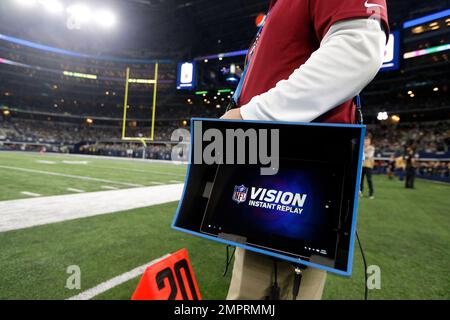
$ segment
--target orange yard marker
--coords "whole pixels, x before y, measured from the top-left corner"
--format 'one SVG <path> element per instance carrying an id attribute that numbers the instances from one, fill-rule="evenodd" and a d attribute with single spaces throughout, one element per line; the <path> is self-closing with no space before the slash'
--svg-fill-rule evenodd
<path id="1" fill-rule="evenodd" d="M 197 284 L 187 253 L 187 249 L 182 249 L 175 253 L 163 258 L 147 268 L 142 277 L 131 299 L 134 300 L 201 300 L 200 293 Z"/>

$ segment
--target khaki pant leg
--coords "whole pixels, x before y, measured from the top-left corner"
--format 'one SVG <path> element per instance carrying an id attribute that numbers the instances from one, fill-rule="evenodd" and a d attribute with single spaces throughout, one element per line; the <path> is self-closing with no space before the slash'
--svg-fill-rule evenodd
<path id="1" fill-rule="evenodd" d="M 273 282 L 273 260 L 269 257 L 239 248 L 236 248 L 232 277 L 227 298 L 227 300 L 261 300 L 268 296 L 270 288 Z M 318 269 L 311 268 L 307 268 L 303 273 L 299 295 L 297 297 L 298 300 L 319 300 L 321 299 L 326 279 L 326 272 Z M 280 287 L 280 299 L 285 300 L 292 300 L 292 290 L 294 278 L 294 270 L 292 265 L 287 262 L 278 262 L 278 283 Z"/>

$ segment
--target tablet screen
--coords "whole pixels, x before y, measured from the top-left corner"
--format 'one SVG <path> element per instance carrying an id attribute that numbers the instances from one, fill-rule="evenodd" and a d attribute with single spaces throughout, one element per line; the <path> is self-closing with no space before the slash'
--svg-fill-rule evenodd
<path id="1" fill-rule="evenodd" d="M 330 259 L 335 259 L 338 239 L 344 174 L 344 166 L 327 162 L 280 159 L 280 167 L 277 174 L 272 176 L 262 176 L 258 166 L 242 165 L 237 166 L 219 165 L 201 226 L 201 232 L 211 235 L 225 238 L 235 237 L 246 244 L 263 248 L 300 258 L 308 258 L 314 255 Z"/>

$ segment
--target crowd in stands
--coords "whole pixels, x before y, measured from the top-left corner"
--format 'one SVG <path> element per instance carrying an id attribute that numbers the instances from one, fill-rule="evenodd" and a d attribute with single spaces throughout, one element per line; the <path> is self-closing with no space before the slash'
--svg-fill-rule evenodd
<path id="1" fill-rule="evenodd" d="M 417 161 L 417 175 L 424 177 L 433 177 L 446 178 L 446 179 L 450 178 L 450 161 Z M 389 160 L 377 160 L 374 167 L 376 173 L 387 173 L 390 169 L 389 164 Z M 402 176 L 400 173 L 404 171 L 404 164 L 399 166 L 395 164 L 395 168 L 397 175 Z"/>
<path id="2" fill-rule="evenodd" d="M 405 146 L 412 144 L 415 148 L 416 152 L 429 153 L 445 153 L 450 151 L 450 121 L 442 121 L 440 122 L 401 124 L 394 126 L 390 125 L 382 126 L 370 126 L 369 129 L 372 135 L 377 154 L 386 154 L 403 152 Z"/>
<path id="3" fill-rule="evenodd" d="M 145 148 L 141 143 L 96 143 L 83 145 L 79 148 L 78 153 L 90 155 L 111 156 L 119 157 L 138 158 L 165 160 L 171 160 L 172 144 L 150 144 Z"/>
<path id="4" fill-rule="evenodd" d="M 148 145 L 144 152 L 143 144 L 138 141 L 130 143 L 121 141 L 122 132 L 120 126 L 90 126 L 86 124 L 78 125 L 71 123 L 55 122 L 51 121 L 19 120 L 0 121 L 0 149 L 12 150 L 37 151 L 44 147 L 46 151 L 61 152 L 71 152 L 96 155 L 159 159 L 170 160 L 171 154 L 171 147 L 170 143 L 172 132 L 179 127 L 176 123 L 167 123 L 161 124 L 157 123 L 154 139 L 157 143 Z M 143 128 L 127 128 L 127 137 L 146 138 L 150 136 L 150 127 Z"/>
<path id="5" fill-rule="evenodd" d="M 8 128 L 6 129 L 3 141 L 11 141 L 31 143 L 56 144 L 69 145 L 77 143 L 81 141 L 93 141 L 107 139 L 111 139 L 113 136 L 113 132 L 118 131 L 118 129 L 93 128 L 86 125 L 78 126 L 72 124 L 47 121 L 21 120 L 19 121 L 15 120 L 13 121 L 6 121 L 2 122 L 2 127 Z"/>
<path id="6" fill-rule="evenodd" d="M 113 119 L 121 119 L 123 115 L 123 87 L 120 91 L 106 90 L 94 90 L 89 94 L 83 95 L 82 93 L 69 95 L 65 94 L 65 98 L 57 98 L 48 96 L 42 97 L 38 97 L 16 94 L 6 97 L 0 97 L 0 105 L 4 105 L 23 113 L 46 113 L 50 115 L 86 117 L 101 117 Z M 157 96 L 158 101 L 156 111 L 157 118 L 161 120 L 167 120 L 186 119 L 192 117 L 211 117 L 216 118 L 221 116 L 225 111 L 228 100 L 220 101 L 219 108 L 217 107 L 218 103 L 205 104 L 202 98 L 192 99 L 194 105 L 189 105 L 186 100 L 180 97 L 174 101 L 173 105 L 163 104 L 165 97 L 162 93 Z M 147 91 L 143 93 L 133 93 L 129 100 L 129 106 L 127 110 L 128 119 L 149 119 L 152 112 L 151 100 L 152 94 Z M 55 90 L 63 90 L 64 88 L 59 87 Z M 71 90 L 76 90 L 72 86 Z"/>
<path id="7" fill-rule="evenodd" d="M 120 140 L 122 134 L 120 126 L 116 123 L 108 125 L 93 125 L 68 123 L 59 121 L 27 120 L 14 117 L 0 122 L 0 141 L 51 144 L 70 146 L 82 143 L 94 147 L 96 154 L 106 154 L 119 151 L 128 149 Z M 404 147 L 411 144 L 415 146 L 416 152 L 429 154 L 438 153 L 444 154 L 450 152 L 450 121 L 409 124 L 402 124 L 395 126 L 370 126 L 368 131 L 372 134 L 377 156 L 388 156 L 394 154 L 400 154 L 404 151 Z M 166 121 L 156 122 L 155 133 L 155 140 L 162 142 L 170 141 L 172 132 L 179 127 L 188 129 L 188 123 L 179 121 Z M 126 136 L 133 137 L 150 137 L 150 126 L 145 127 L 128 127 Z M 161 148 L 155 148 L 155 157 L 164 158 Z M 189 116 L 202 116 L 201 113 Z"/>
<path id="8" fill-rule="evenodd" d="M 449 92 L 439 92 L 433 96 L 425 95 L 422 97 L 416 97 L 412 100 L 408 95 L 402 98 L 396 97 L 390 97 L 384 100 L 380 100 L 378 95 L 364 98 L 364 112 L 368 114 L 372 114 L 376 115 L 379 111 L 389 111 L 390 113 L 405 112 L 405 111 L 419 113 L 423 111 L 445 108 L 449 109 L 450 105 L 447 96 Z"/>
<path id="9" fill-rule="evenodd" d="M 51 152 L 77 153 L 91 155 L 170 160 L 173 146 L 176 142 L 171 141 L 172 132 L 178 128 L 189 129 L 182 121 L 157 123 L 155 133 L 155 142 L 149 143 L 145 147 L 140 141 L 127 142 L 121 140 L 121 126 L 78 125 L 55 121 L 20 120 L 16 118 L 0 121 L 0 150 L 46 151 Z M 375 172 L 380 173 L 385 173 L 389 171 L 389 158 L 401 159 L 405 145 L 414 145 L 416 154 L 418 158 L 417 173 L 419 177 L 430 178 L 445 181 L 450 181 L 450 163 L 448 159 L 450 143 L 450 122 L 432 122 L 434 123 L 404 124 L 393 127 L 384 126 L 370 127 L 370 132 L 373 136 L 373 141 L 376 148 L 376 154 L 381 160 L 376 161 Z M 150 128 L 128 128 L 127 136 L 138 137 L 149 137 Z M 435 155 L 448 155 L 442 160 L 427 158 L 421 159 L 421 154 L 431 158 Z M 397 165 L 396 170 L 398 176 L 403 177 L 404 167 Z"/>
<path id="10" fill-rule="evenodd" d="M 72 123 L 68 123 L 52 121 L 24 120 L 19 120 L 15 119 L 10 121 L 4 121 L 0 122 L 0 140 L 33 143 L 72 145 L 82 142 L 110 142 L 120 140 L 122 133 L 120 126 L 104 126 L 81 124 L 83 125 L 76 125 Z M 176 122 L 162 123 L 156 122 L 154 140 L 159 141 L 170 141 L 172 132 L 179 127 Z M 151 133 L 150 125 L 145 127 L 135 128 L 128 127 L 126 133 L 126 137 L 144 138 L 148 138 Z"/>
<path id="11" fill-rule="evenodd" d="M 66 56 L 46 51 L 38 51 L 13 43 L 0 42 L 0 57 L 28 66 L 37 67 L 43 69 L 62 70 L 87 74 L 93 74 L 100 77 L 115 78 L 125 78 L 125 68 L 129 66 L 133 73 L 133 78 L 153 78 L 154 70 L 154 64 L 151 63 L 145 64 L 110 61 L 104 59 L 84 58 L 75 58 L 72 56 Z M 159 76 L 159 80 L 174 80 L 176 77 L 175 72 L 173 67 L 165 68 L 165 65 L 161 65 L 162 71 Z"/>
<path id="12" fill-rule="evenodd" d="M 446 161 L 431 161 L 429 162 L 419 162 L 418 172 L 420 176 L 437 176 L 443 178 L 450 178 L 450 162 Z"/>

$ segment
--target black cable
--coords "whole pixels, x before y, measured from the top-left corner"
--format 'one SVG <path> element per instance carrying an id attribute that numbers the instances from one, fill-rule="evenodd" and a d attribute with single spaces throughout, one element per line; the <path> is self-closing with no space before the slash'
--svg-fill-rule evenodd
<path id="1" fill-rule="evenodd" d="M 278 277 L 277 273 L 278 267 L 277 261 L 274 259 L 273 258 L 274 274 L 274 285 L 278 285 L 277 277 Z"/>
<path id="2" fill-rule="evenodd" d="M 293 291 L 292 292 L 293 296 L 292 300 L 297 300 L 297 296 L 298 296 L 302 278 L 302 271 L 300 267 L 294 265 L 295 275 L 293 287 Z"/>
<path id="3" fill-rule="evenodd" d="M 358 231 L 356 231 L 356 236 L 360 250 L 362 256 L 364 267 L 364 280 L 365 278 L 364 287 L 365 287 L 364 294 L 364 299 L 367 300 L 368 300 L 368 289 L 367 284 L 368 280 L 367 269 L 367 263 L 363 247 L 362 246 L 359 236 Z"/>
<path id="4" fill-rule="evenodd" d="M 224 278 L 228 272 L 229 266 L 234 256 L 236 250 L 236 246 L 234 249 L 231 255 L 231 258 L 229 255 L 229 248 L 232 246 L 228 245 L 227 244 L 226 251 L 226 262 L 225 269 L 223 275 Z"/>
<path id="5" fill-rule="evenodd" d="M 360 250 L 362 256 L 364 267 L 364 280 L 365 278 L 364 287 L 364 299 L 368 301 L 368 290 L 367 283 L 368 279 L 367 270 L 367 263 L 363 248 L 359 237 L 358 231 L 356 229 L 356 236 Z M 356 103 L 357 107 L 356 112 L 356 122 L 361 125 L 364 124 L 364 119 L 362 111 L 362 105 L 360 95 L 359 95 L 355 97 L 356 99 Z"/>
<path id="6" fill-rule="evenodd" d="M 278 285 L 278 274 L 277 276 L 278 271 L 277 260 L 273 258 L 274 281 L 272 286 L 270 289 L 269 300 L 279 300 L 280 298 L 280 288 Z"/>

